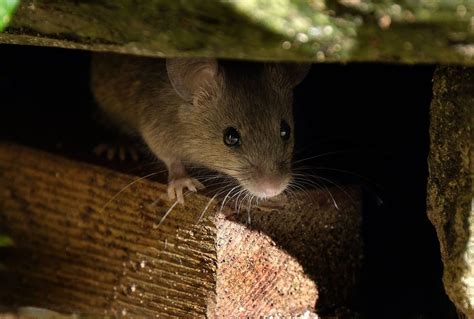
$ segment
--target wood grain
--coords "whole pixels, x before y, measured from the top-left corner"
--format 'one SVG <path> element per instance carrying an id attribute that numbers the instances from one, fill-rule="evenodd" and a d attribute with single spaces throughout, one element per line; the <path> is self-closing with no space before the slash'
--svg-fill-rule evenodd
<path id="1" fill-rule="evenodd" d="M 225 208 L 221 214 L 217 202 L 212 201 L 204 217 L 198 222 L 199 217 L 211 198 L 197 194 L 188 195 L 185 207 L 176 206 L 163 223 L 158 222 L 172 204 L 165 200 L 165 186 L 145 179 L 141 180 L 100 167 L 67 159 L 14 144 L 0 143 L 0 227 L 15 241 L 15 246 L 1 255 L 8 271 L 0 272 L 0 302 L 5 305 L 41 307 L 65 313 L 78 313 L 105 316 L 143 318 L 157 317 L 212 318 L 277 314 L 295 315 L 320 309 L 331 309 L 350 306 L 358 283 L 362 246 L 360 235 L 360 195 L 355 190 L 341 191 L 331 190 L 339 206 L 339 211 L 325 192 L 316 191 L 291 197 L 236 215 L 231 207 Z"/>

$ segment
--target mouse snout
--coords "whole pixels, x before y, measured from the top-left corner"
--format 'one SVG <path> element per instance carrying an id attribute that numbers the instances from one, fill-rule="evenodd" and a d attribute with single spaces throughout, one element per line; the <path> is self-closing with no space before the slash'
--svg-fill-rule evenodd
<path id="1" fill-rule="evenodd" d="M 247 186 L 248 190 L 255 195 L 259 197 L 273 197 L 278 195 L 285 190 L 288 184 L 288 179 L 280 177 L 272 176 L 263 176 L 254 180 L 252 184 Z"/>
<path id="2" fill-rule="evenodd" d="M 258 189 L 259 187 L 261 193 L 263 193 L 265 197 L 272 197 L 277 195 L 281 193 L 284 189 L 282 181 L 274 178 L 264 178 L 263 180 L 258 182 L 257 185 Z"/>
<path id="3" fill-rule="evenodd" d="M 274 163 L 266 161 L 263 165 L 253 165 L 252 169 L 248 172 L 250 177 L 239 182 L 252 194 L 260 198 L 267 198 L 276 196 L 283 192 L 286 189 L 290 182 L 291 178 L 290 170 L 288 162 L 281 162 L 275 161 Z"/>

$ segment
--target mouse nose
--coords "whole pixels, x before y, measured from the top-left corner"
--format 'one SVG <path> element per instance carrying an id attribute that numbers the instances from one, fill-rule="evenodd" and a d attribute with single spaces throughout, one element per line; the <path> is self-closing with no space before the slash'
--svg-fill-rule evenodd
<path id="1" fill-rule="evenodd" d="M 257 192 L 259 196 L 264 197 L 272 197 L 277 195 L 281 193 L 286 187 L 287 182 L 286 182 L 280 178 L 270 177 L 264 177 L 257 181 L 255 186 Z"/>
<path id="2" fill-rule="evenodd" d="M 275 183 L 269 182 L 265 182 L 260 185 L 261 192 L 267 197 L 272 197 L 278 195 L 281 191 L 281 189 L 279 185 Z"/>

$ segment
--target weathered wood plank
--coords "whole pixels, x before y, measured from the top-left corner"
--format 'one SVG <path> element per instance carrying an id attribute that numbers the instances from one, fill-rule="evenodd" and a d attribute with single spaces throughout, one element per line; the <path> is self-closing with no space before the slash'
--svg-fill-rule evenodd
<path id="1" fill-rule="evenodd" d="M 430 134 L 431 140 L 429 160 L 428 203 L 429 217 L 437 232 L 444 266 L 443 281 L 448 295 L 461 312 L 465 313 L 470 318 L 474 318 L 474 187 L 474 145 L 474 69 L 461 67 L 439 67 L 434 76 L 433 98 L 431 106 L 431 115 Z"/>
<path id="2" fill-rule="evenodd" d="M 0 42 L 94 50 L 103 50 L 151 56 L 201 56 L 261 60 L 352 61 L 385 61 L 411 63 L 434 62 L 474 64 L 474 6 L 472 2 L 461 0 L 415 1 L 392 1 L 388 2 L 364 0 L 328 1 L 318 0 L 270 1 L 262 0 L 240 1 L 188 1 L 160 0 L 138 2 L 130 0 L 74 1 L 51 0 L 23 0 L 6 33 L 0 35 Z"/>
<path id="3" fill-rule="evenodd" d="M 312 200 L 303 195 L 250 211 L 251 223 L 246 225 L 248 214 L 234 215 L 229 207 L 219 214 L 219 206 L 213 201 L 202 220 L 196 222 L 210 199 L 202 195 L 189 195 L 185 208 L 178 205 L 162 224 L 157 223 L 171 205 L 165 199 L 165 186 L 148 180 L 139 180 L 104 206 L 107 202 L 136 178 L 102 168 L 19 146 L 0 143 L 0 226 L 13 238 L 15 245 L 5 262 L 9 272 L 0 272 L 0 281 L 5 282 L 0 288 L 0 300 L 7 305 L 42 307 L 58 311 L 100 315 L 142 317 L 216 317 L 252 316 L 276 314 L 293 315 L 316 309 L 333 309 L 350 306 L 357 286 L 361 254 L 360 224 L 361 220 L 359 194 L 355 191 L 344 192 L 332 191 L 340 209 L 336 210 L 325 192 L 312 192 Z"/>
<path id="4" fill-rule="evenodd" d="M 216 255 L 215 246 L 216 229 L 208 217 L 199 224 L 195 223 L 201 207 L 206 204 L 205 198 L 190 198 L 186 208 L 177 208 L 174 215 L 157 228 L 158 218 L 165 213 L 167 205 L 148 206 L 157 198 L 165 194 L 163 186 L 145 181 L 139 181 L 122 193 L 103 210 L 103 205 L 134 178 L 89 165 L 68 161 L 58 157 L 10 145 L 2 145 L 0 152 L 1 225 L 6 227 L 16 243 L 15 256 L 7 265 L 22 282 L 10 285 L 17 290 L 1 292 L 2 300 L 28 305 L 42 306 L 56 310 L 113 315 L 126 313 L 142 316 L 188 316 L 203 317 L 207 309 L 207 300 L 212 297 L 215 280 Z"/>

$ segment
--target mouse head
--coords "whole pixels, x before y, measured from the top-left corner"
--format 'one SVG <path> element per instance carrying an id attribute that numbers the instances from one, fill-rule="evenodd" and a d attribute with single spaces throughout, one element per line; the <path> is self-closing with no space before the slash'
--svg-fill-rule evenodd
<path id="1" fill-rule="evenodd" d="M 218 63 L 215 59 L 167 59 L 168 76 L 173 87 L 183 101 L 179 111 L 179 119 L 183 129 L 180 133 L 186 157 L 192 161 L 234 177 L 248 192 L 258 197 L 274 197 L 285 190 L 291 179 L 291 162 L 294 144 L 292 104 L 293 106 L 293 89 L 307 75 L 310 65 L 285 63 L 284 64 L 239 62 L 223 61 Z"/>

